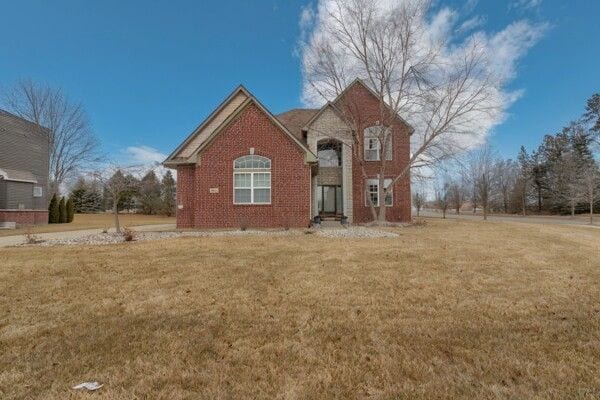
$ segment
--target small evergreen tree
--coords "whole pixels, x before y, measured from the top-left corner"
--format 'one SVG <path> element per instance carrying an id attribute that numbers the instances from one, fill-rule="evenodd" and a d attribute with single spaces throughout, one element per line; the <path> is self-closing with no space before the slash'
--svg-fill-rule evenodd
<path id="1" fill-rule="evenodd" d="M 161 183 L 158 179 L 154 171 L 150 170 L 141 180 L 138 194 L 139 210 L 143 214 L 151 215 L 152 214 L 158 214 L 161 210 Z"/>
<path id="2" fill-rule="evenodd" d="M 59 202 L 59 223 L 66 223 L 67 221 L 66 203 L 64 197 L 61 197 L 61 199 Z"/>
<path id="3" fill-rule="evenodd" d="M 52 224 L 60 222 L 59 221 L 59 206 L 56 194 L 54 194 L 51 199 L 48 210 L 49 214 L 48 223 Z"/>
<path id="4" fill-rule="evenodd" d="M 172 171 L 167 171 L 162 179 L 161 210 L 162 213 L 168 216 L 171 216 L 175 214 L 176 190 L 176 183 L 171 172 Z"/>
<path id="5" fill-rule="evenodd" d="M 66 222 L 69 223 L 73 222 L 75 210 L 74 205 L 72 198 L 69 198 L 66 203 L 66 210 L 67 218 Z"/>

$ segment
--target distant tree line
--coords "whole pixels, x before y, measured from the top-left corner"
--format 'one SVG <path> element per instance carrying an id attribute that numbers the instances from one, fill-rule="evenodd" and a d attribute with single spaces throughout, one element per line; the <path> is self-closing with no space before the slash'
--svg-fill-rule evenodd
<path id="1" fill-rule="evenodd" d="M 175 214 L 176 183 L 171 172 L 167 171 L 160 180 L 152 169 L 140 179 L 128 172 L 118 169 L 105 181 L 80 177 L 73 186 L 70 197 L 73 201 L 75 213 L 95 213 L 114 209 L 115 203 L 117 211 L 125 211 L 151 215 L 164 215 L 171 216 Z"/>
<path id="2" fill-rule="evenodd" d="M 434 189 L 435 205 L 444 215 L 448 209 L 459 213 L 465 208 L 476 212 L 480 209 L 485 219 L 490 212 L 519 213 L 524 215 L 528 213 L 567 214 L 590 213 L 591 219 L 594 209 L 600 209 L 600 170 L 597 158 L 600 133 L 600 94 L 595 94 L 588 100 L 585 112 L 578 120 L 572 122 L 558 133 L 546 135 L 536 150 L 528 151 L 522 146 L 516 159 L 503 159 L 488 144 L 468 152 L 449 168 L 442 168 L 438 174 Z M 419 211 L 424 205 L 424 194 L 422 190 L 416 190 L 413 194 L 413 204 Z"/>

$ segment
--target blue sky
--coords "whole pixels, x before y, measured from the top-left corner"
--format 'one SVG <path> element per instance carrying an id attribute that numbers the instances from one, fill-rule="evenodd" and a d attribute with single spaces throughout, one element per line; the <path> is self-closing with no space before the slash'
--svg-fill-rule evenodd
<path id="1" fill-rule="evenodd" d="M 18 78 L 28 77 L 62 87 L 73 99 L 83 101 L 105 153 L 125 157 L 128 147 L 137 158 L 153 157 L 154 149 L 159 153 L 169 154 L 213 108 L 241 82 L 275 113 L 301 106 L 302 85 L 301 60 L 296 51 L 300 31 L 299 22 L 301 12 L 311 2 L 296 0 L 234 1 L 73 1 L 3 1 L 0 29 L 0 86 L 11 86 Z M 570 1 L 547 0 L 475 1 L 467 1 L 484 23 L 480 28 L 493 34 L 519 18 L 550 25 L 541 40 L 518 62 L 516 78 L 510 83 L 509 90 L 524 90 L 523 96 L 509 109 L 506 121 L 494 129 L 491 140 L 503 156 L 513 157 L 522 143 L 532 149 L 544 134 L 554 132 L 582 113 L 586 99 L 600 90 L 600 27 L 597 21 L 600 10 L 600 2 L 580 0 Z M 438 2 L 435 7 L 465 8 L 465 1 Z"/>

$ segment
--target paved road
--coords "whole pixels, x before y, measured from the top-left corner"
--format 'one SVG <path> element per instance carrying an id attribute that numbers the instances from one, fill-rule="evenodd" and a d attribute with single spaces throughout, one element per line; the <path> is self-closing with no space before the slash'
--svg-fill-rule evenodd
<path id="1" fill-rule="evenodd" d="M 593 225 L 589 225 L 589 217 L 584 217 L 579 215 L 574 218 L 567 216 L 533 216 L 501 215 L 489 215 L 488 219 L 492 221 L 515 222 L 539 224 L 546 224 L 567 225 L 591 227 L 596 228 L 600 228 L 600 217 L 595 216 Z M 456 215 L 453 210 L 446 213 L 446 218 L 472 220 L 482 221 L 483 217 L 481 214 L 474 215 L 470 212 L 461 213 L 460 215 Z M 429 210 L 423 210 L 420 214 L 421 216 L 425 217 L 442 218 L 442 213 L 441 212 Z"/>
<path id="2" fill-rule="evenodd" d="M 35 237 L 45 240 L 60 239 L 72 239 L 94 234 L 100 233 L 104 230 L 98 228 L 94 229 L 78 230 L 73 231 L 55 232 L 35 234 Z M 130 228 L 136 231 L 158 231 L 171 230 L 175 228 L 175 224 L 157 224 L 155 225 L 150 225 L 134 226 Z M 13 236 L 8 236 L 0 237 L 0 247 L 3 247 L 19 245 L 24 243 L 26 239 L 25 235 L 15 235 Z M 115 232 L 114 228 L 110 228 L 109 232 Z"/>

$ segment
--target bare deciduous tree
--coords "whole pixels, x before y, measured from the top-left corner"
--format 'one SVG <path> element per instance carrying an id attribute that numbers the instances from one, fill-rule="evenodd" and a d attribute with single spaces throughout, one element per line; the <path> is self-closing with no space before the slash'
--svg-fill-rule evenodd
<path id="1" fill-rule="evenodd" d="M 583 193 L 583 198 L 588 202 L 589 206 L 589 223 L 593 225 L 594 203 L 597 198 L 600 185 L 600 172 L 598 164 L 595 162 L 589 164 L 582 170 L 582 181 L 584 190 Z"/>
<path id="2" fill-rule="evenodd" d="M 379 102 L 379 130 L 372 132 L 384 154 L 389 144 L 404 139 L 396 136 L 402 131 L 397 128 L 399 116 L 409 116 L 416 130 L 412 138 L 412 153 L 403 169 L 385 185 L 387 157 L 379 157 L 379 198 L 383 199 L 396 182 L 410 174 L 410 169 L 434 165 L 456 154 L 463 148 L 466 138 L 479 133 L 477 119 L 497 113 L 499 109 L 496 102 L 499 84 L 488 67 L 487 54 L 475 36 L 462 45 L 459 55 L 449 57 L 442 51 L 444 44 L 441 39 L 430 37 L 424 23 L 430 5 L 425 1 L 401 1 L 389 12 L 380 12 L 377 2 L 366 0 L 335 0 L 327 10 L 329 23 L 326 27 L 327 35 L 317 35 L 305 51 L 304 73 L 309 85 L 317 95 L 328 101 L 338 97 L 357 76 L 369 87 Z M 363 156 L 360 107 L 342 103 L 336 105 L 353 132 L 353 154 L 357 158 L 363 178 L 367 175 Z M 383 223 L 386 218 L 386 207 L 370 205 L 374 220 Z M 424 48 L 423 43 L 431 44 Z"/>
<path id="3" fill-rule="evenodd" d="M 495 156 L 493 151 L 489 145 L 485 145 L 480 149 L 475 152 L 475 159 L 477 162 L 477 167 L 478 173 L 476 182 L 477 190 L 483 212 L 483 219 L 486 220 L 489 212 L 492 193 L 493 193 L 496 180 L 495 171 Z"/>
<path id="4" fill-rule="evenodd" d="M 450 202 L 455 211 L 457 215 L 460 215 L 460 212 L 465 200 L 465 188 L 462 181 L 459 176 L 459 178 L 454 180 L 450 183 L 449 192 Z"/>
<path id="5" fill-rule="evenodd" d="M 445 219 L 447 210 L 449 206 L 450 200 L 449 202 L 450 192 L 450 185 L 447 180 L 449 180 L 447 176 L 443 176 L 441 180 L 436 181 L 435 186 L 435 202 L 438 209 L 442 211 L 442 218 Z"/>
<path id="6" fill-rule="evenodd" d="M 413 194 L 412 198 L 413 202 L 413 206 L 415 207 L 417 213 L 417 217 L 421 216 L 420 215 L 420 210 L 424 207 L 426 199 L 426 198 L 425 194 L 419 191 L 418 191 Z"/>
<path id="7" fill-rule="evenodd" d="M 88 117 L 81 103 L 72 103 L 61 89 L 56 89 L 46 85 L 37 83 L 31 80 L 21 80 L 12 88 L 4 91 L 2 98 L 5 107 L 11 112 L 19 116 L 49 129 L 50 153 L 50 193 L 56 193 L 59 189 L 60 185 L 82 169 L 99 160 L 98 152 L 99 143 L 91 128 Z"/>
<path id="8" fill-rule="evenodd" d="M 120 233 L 121 231 L 119 220 L 119 215 L 118 211 L 119 203 L 123 196 L 130 194 L 137 191 L 139 187 L 139 181 L 131 174 L 139 169 L 132 167 L 113 166 L 103 171 L 95 172 L 94 177 L 102 184 L 105 189 L 105 191 L 112 200 L 112 210 L 114 218 L 116 232 Z"/>
<path id="9" fill-rule="evenodd" d="M 496 163 L 495 168 L 495 172 L 498 188 L 499 200 L 501 204 L 501 208 L 504 213 L 509 213 L 511 193 L 514 189 L 518 178 L 518 168 L 512 160 L 505 160 L 499 159 Z"/>

